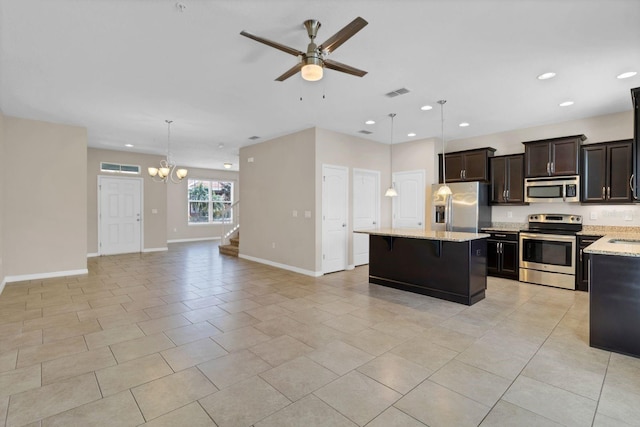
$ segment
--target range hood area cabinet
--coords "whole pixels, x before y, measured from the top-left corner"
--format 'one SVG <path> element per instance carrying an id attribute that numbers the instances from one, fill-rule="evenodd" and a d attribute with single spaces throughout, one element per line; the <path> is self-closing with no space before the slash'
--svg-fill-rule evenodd
<path id="1" fill-rule="evenodd" d="M 496 149 L 489 147 L 477 149 L 445 153 L 446 182 L 461 182 L 474 181 L 489 182 L 489 158 L 493 156 Z M 441 152 L 439 155 L 439 183 L 443 183 L 442 158 Z"/>
<path id="2" fill-rule="evenodd" d="M 631 89 L 631 93 L 633 106 L 634 128 L 633 139 L 633 173 L 631 183 L 632 181 L 632 196 L 634 201 L 638 201 L 640 197 L 638 186 L 640 186 L 640 111 L 640 87 Z"/>
<path id="3" fill-rule="evenodd" d="M 494 205 L 499 204 L 521 205 L 526 204 L 524 201 L 524 154 L 516 154 L 514 155 L 497 156 L 489 158 L 490 170 L 490 204 Z"/>
<path id="4" fill-rule="evenodd" d="M 561 176 L 578 175 L 580 171 L 580 147 L 582 142 L 586 139 L 586 135 L 576 135 L 543 140 L 523 142 L 525 146 L 525 177 L 528 178 L 554 176 Z"/>
<path id="5" fill-rule="evenodd" d="M 630 183 L 632 176 L 633 159 L 632 154 L 632 140 L 622 140 L 595 144 L 583 145 L 582 150 L 582 180 L 581 203 L 628 203 L 633 201 Z"/>

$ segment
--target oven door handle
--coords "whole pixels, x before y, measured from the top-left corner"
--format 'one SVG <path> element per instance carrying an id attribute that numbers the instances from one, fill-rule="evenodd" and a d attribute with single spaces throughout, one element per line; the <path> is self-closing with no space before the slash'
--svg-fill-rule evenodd
<path id="1" fill-rule="evenodd" d="M 576 242 L 576 235 L 551 234 L 537 233 L 520 232 L 520 240 L 521 244 L 524 239 L 531 239 L 548 241 L 569 242 Z"/>

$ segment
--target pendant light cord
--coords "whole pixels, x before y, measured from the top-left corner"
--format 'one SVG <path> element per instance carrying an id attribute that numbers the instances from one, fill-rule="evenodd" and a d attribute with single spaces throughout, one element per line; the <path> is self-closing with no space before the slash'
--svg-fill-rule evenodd
<path id="1" fill-rule="evenodd" d="M 394 119 L 396 115 L 396 113 L 390 113 L 389 116 L 391 119 L 391 124 L 390 145 L 390 187 L 392 188 L 394 187 L 393 176 L 392 177 L 393 171 L 393 139 L 394 123 Z"/>
<path id="2" fill-rule="evenodd" d="M 444 104 L 448 101 L 444 100 L 439 100 L 438 103 L 441 107 L 441 136 L 442 142 L 441 140 L 442 146 L 442 161 L 443 183 L 445 187 L 446 185 L 446 174 L 445 163 L 446 165 L 445 158 L 445 151 L 444 128 Z"/>

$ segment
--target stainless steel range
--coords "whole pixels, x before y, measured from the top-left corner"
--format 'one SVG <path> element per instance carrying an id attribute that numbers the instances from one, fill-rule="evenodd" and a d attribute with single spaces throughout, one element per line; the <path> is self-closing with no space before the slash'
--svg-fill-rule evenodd
<path id="1" fill-rule="evenodd" d="M 575 289 L 576 255 L 576 233 L 582 230 L 582 216 L 566 214 L 533 214 L 528 216 L 528 230 L 520 232 L 519 242 L 520 250 L 520 268 L 519 277 L 520 281 L 570 289 Z"/>

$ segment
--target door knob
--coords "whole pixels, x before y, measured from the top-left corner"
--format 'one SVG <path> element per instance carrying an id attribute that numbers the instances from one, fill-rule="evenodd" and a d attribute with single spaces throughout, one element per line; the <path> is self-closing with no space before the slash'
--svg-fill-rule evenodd
<path id="1" fill-rule="evenodd" d="M 343 222 L 342 227 L 346 227 L 346 223 L 344 223 Z"/>

